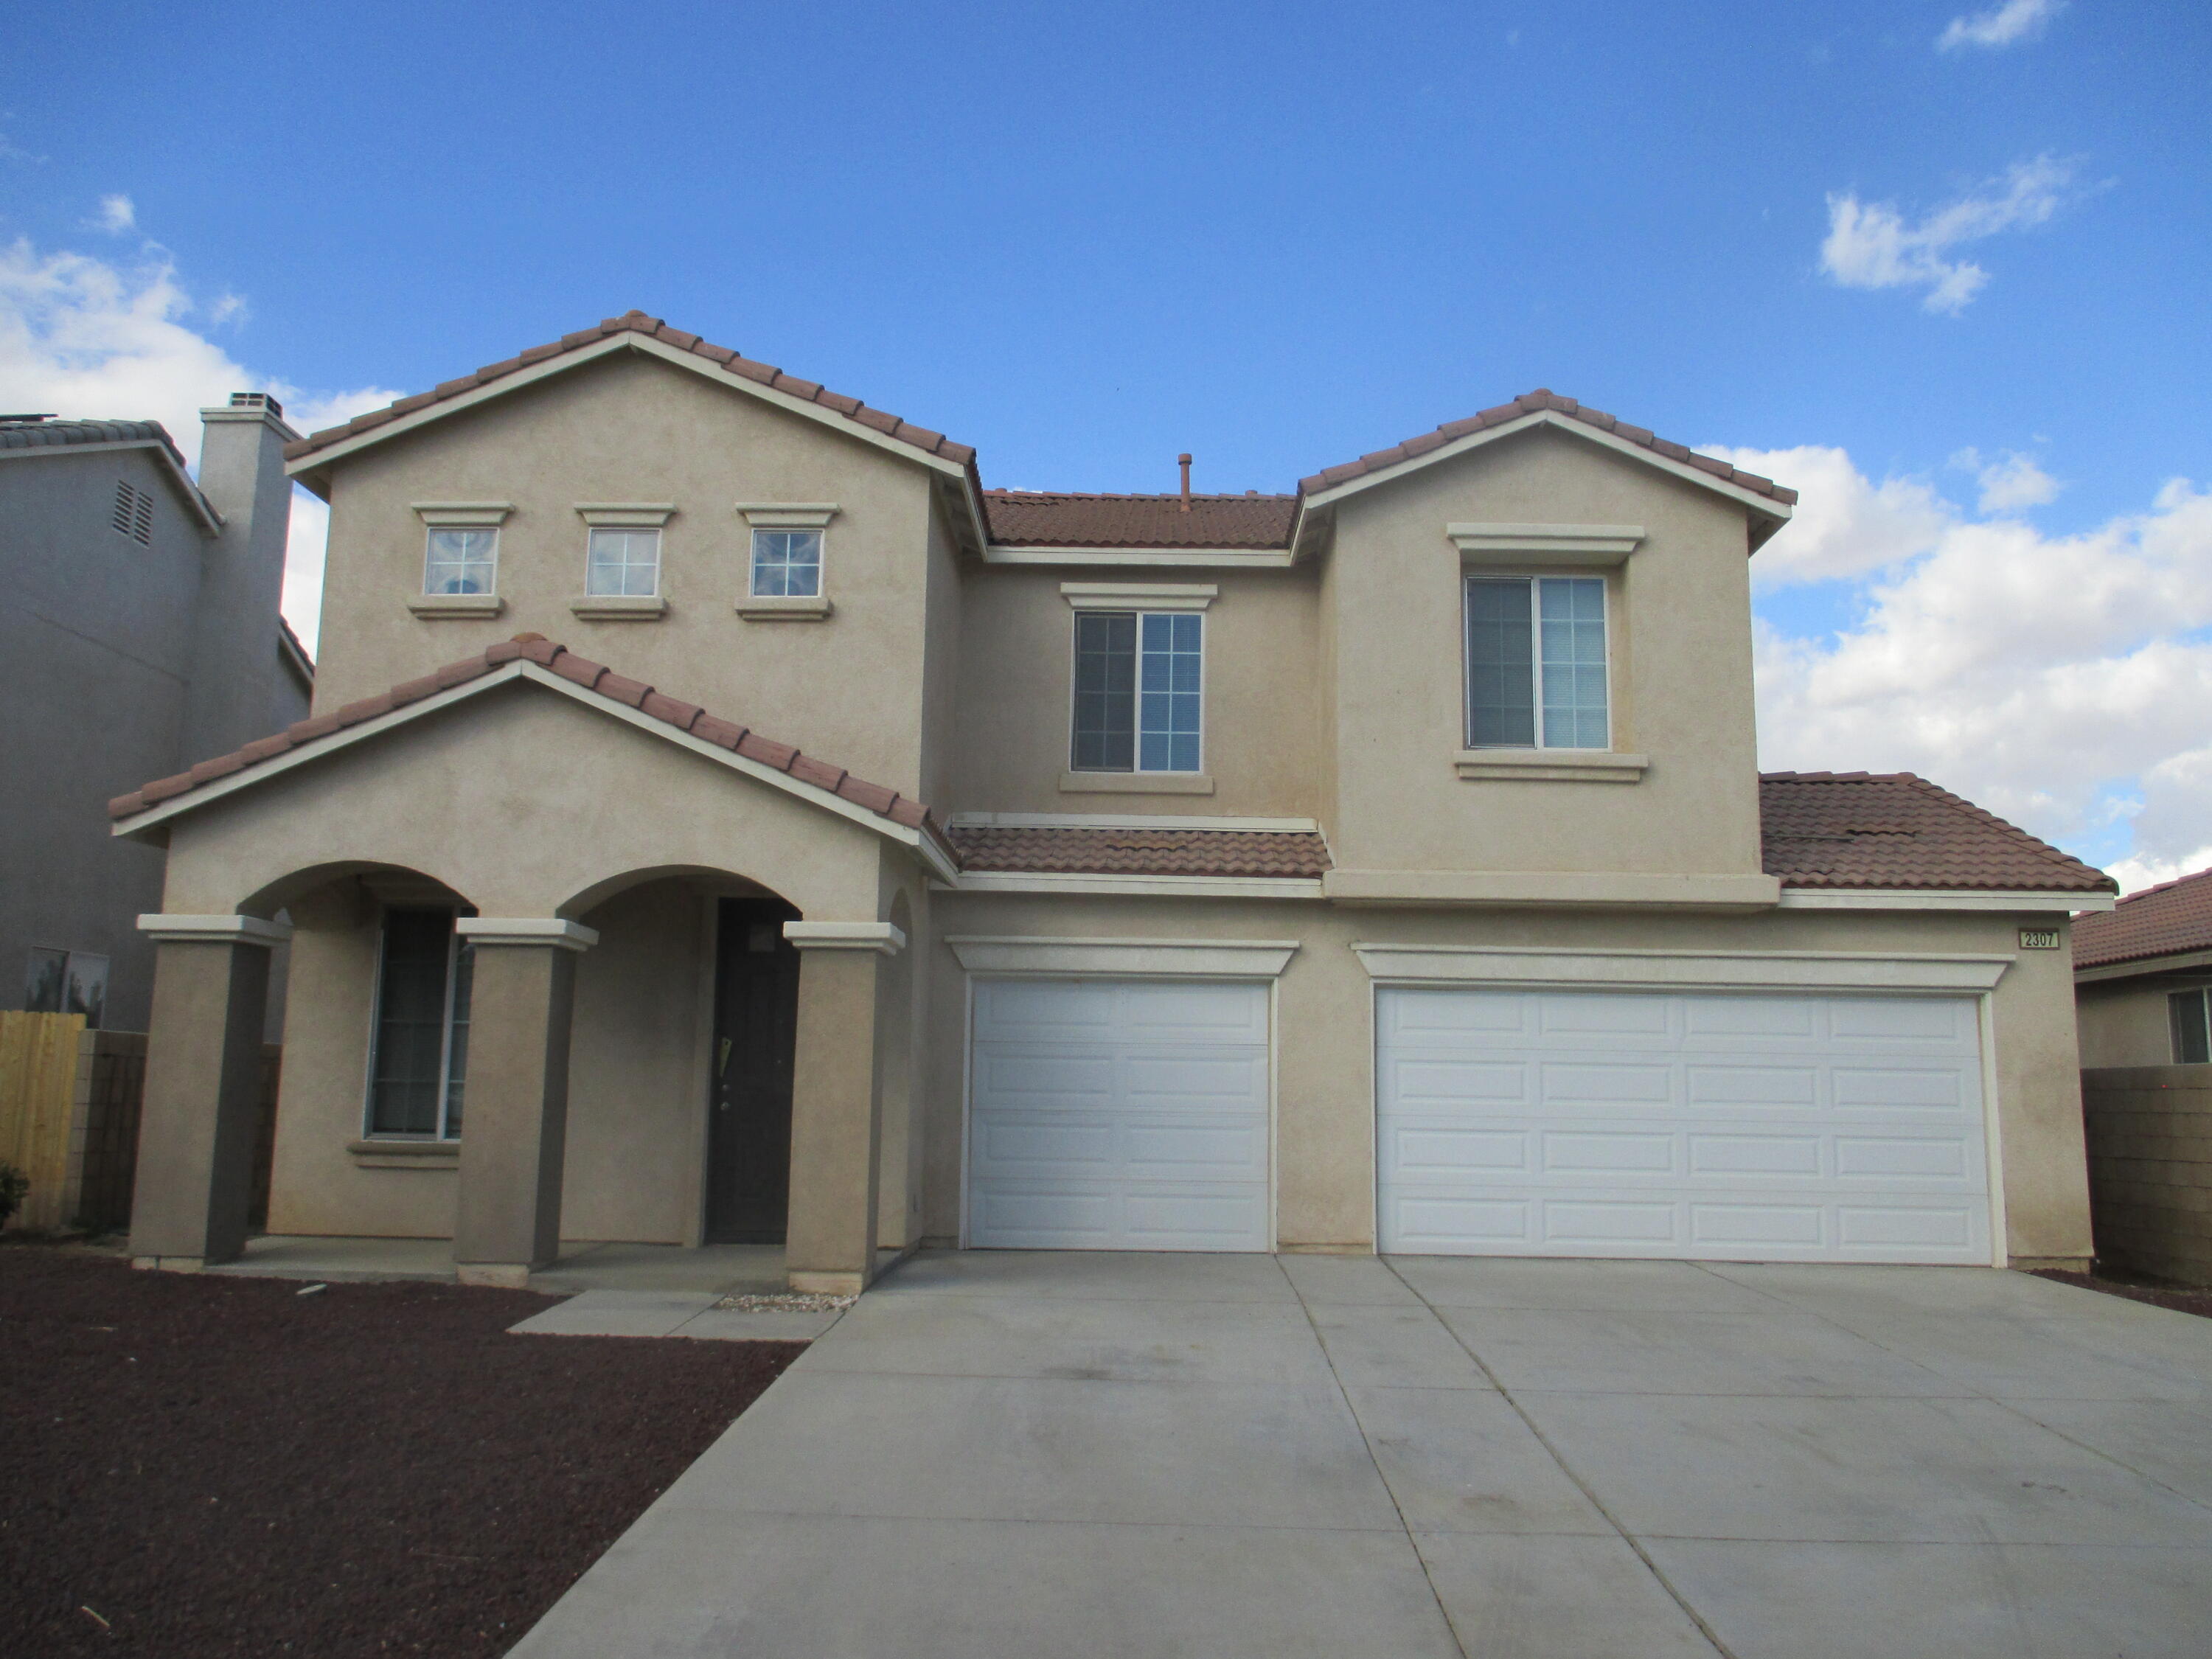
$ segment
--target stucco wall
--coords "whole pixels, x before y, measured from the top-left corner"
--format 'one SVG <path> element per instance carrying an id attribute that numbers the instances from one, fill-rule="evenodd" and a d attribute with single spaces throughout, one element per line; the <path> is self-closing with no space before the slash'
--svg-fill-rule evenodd
<path id="1" fill-rule="evenodd" d="M 2212 976 L 2200 973 L 2162 975 L 2154 974 L 2084 983 L 2076 988 L 2081 1066 L 2087 1068 L 2164 1066 L 2175 1063 L 2167 999 L 2171 992 L 2212 983 Z"/>
<path id="2" fill-rule="evenodd" d="M 1332 553 L 1338 807 L 1328 828 L 1339 866 L 1359 869 L 1753 873 L 1760 869 L 1746 531 L 1741 507 L 1572 436 L 1544 429 L 1503 441 L 1341 501 Z M 1645 538 L 1623 565 L 1607 573 L 1613 749 L 1651 757 L 1639 783 L 1462 780 L 1454 769 L 1465 741 L 1461 553 L 1445 531 L 1451 522 L 1641 525 Z M 1508 574 L 1544 573 L 1533 565 L 1493 567 Z"/>
<path id="3" fill-rule="evenodd" d="M 1371 982 L 1350 946 L 1355 940 L 1645 951 L 1829 951 L 1875 953 L 1962 952 L 2014 957 L 1991 1000 L 2008 1251 L 2018 1259 L 2079 1259 L 2091 1253 L 2069 968 L 2064 951 L 2016 951 L 2017 927 L 2051 925 L 2050 916 L 1775 911 L 1741 916 L 1521 910 L 1362 910 L 1314 904 L 937 894 L 929 1040 L 928 1236 L 947 1240 L 958 1235 L 967 1016 L 964 975 L 942 938 L 957 935 L 1089 938 L 1297 939 L 1302 946 L 1278 983 L 1277 1235 L 1283 1248 L 1373 1248 L 1373 1025 Z"/>
<path id="4" fill-rule="evenodd" d="M 930 474 L 924 467 L 659 361 L 624 352 L 577 368 L 375 447 L 334 466 L 317 709 L 331 708 L 528 630 L 905 793 L 919 793 Z M 734 608 L 750 591 L 750 528 L 737 502 L 835 502 L 841 509 L 826 531 L 823 585 L 835 613 L 822 622 L 746 620 Z M 674 503 L 663 534 L 661 578 L 666 615 L 649 621 L 585 621 L 569 609 L 585 592 L 586 526 L 575 508 L 588 502 Z M 422 592 L 425 527 L 412 502 L 509 501 L 516 507 L 501 528 L 496 586 L 505 611 L 487 620 L 419 619 L 406 604 Z"/>

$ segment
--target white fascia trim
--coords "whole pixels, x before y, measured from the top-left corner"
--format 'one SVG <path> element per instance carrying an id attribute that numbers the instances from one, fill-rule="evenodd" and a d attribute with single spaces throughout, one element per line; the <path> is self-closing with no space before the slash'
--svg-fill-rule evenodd
<path id="1" fill-rule="evenodd" d="M 1167 568 L 1171 567 L 1285 569 L 1292 567 L 1293 555 L 1287 550 L 1201 549 L 1132 549 L 1121 547 L 1014 546 L 987 544 L 982 551 L 985 563 L 1013 566 L 1112 566 Z"/>
<path id="2" fill-rule="evenodd" d="M 2149 975 L 2160 975 L 2212 967 L 2212 951 L 2200 951 L 2135 959 L 2077 969 L 2075 975 L 2077 983 L 2093 982 Z"/>
<path id="3" fill-rule="evenodd" d="M 975 893 L 1008 893 L 1321 901 L 1325 896 L 1320 878 L 1256 878 L 1118 874 L 1092 872 L 970 872 L 962 873 L 951 890 Z"/>
<path id="4" fill-rule="evenodd" d="M 270 948 L 289 942 L 293 933 L 292 924 L 241 915 L 179 915 L 149 913 L 137 916 L 137 929 L 159 942 L 199 942 L 243 945 Z"/>
<path id="5" fill-rule="evenodd" d="M 458 685 L 180 795 L 113 824 L 112 836 L 137 836 L 179 815 L 418 719 L 520 679 L 527 679 L 599 712 L 764 782 L 915 850 L 933 876 L 949 882 L 957 878 L 957 867 L 932 838 L 818 787 L 591 692 L 529 659 L 517 659 L 477 679 Z"/>
<path id="6" fill-rule="evenodd" d="M 2030 890 L 1988 891 L 1965 890 L 1825 890 L 1784 888 L 1778 908 L 1820 910 L 1915 910 L 2008 912 L 2107 912 L 2115 908 L 2116 896 Z"/>
<path id="7" fill-rule="evenodd" d="M 1306 497 L 1302 506 L 1308 510 L 1327 507 L 1346 497 L 1500 440 L 1543 426 L 1555 428 L 1713 491 L 1780 524 L 1792 517 L 1792 509 L 1770 498 L 1553 410 L 1540 410 L 1501 425 L 1471 433 L 1428 453 L 1351 479 Z"/>
<path id="8" fill-rule="evenodd" d="M 1099 582 L 1061 582 L 1059 588 L 1065 601 L 1076 611 L 1136 609 L 1164 611 L 1204 611 L 1219 594 L 1217 584 L 1154 584 Z"/>
<path id="9" fill-rule="evenodd" d="M 1237 817 L 1233 817 L 967 811 L 953 813 L 948 822 L 953 827 L 1056 828 L 1091 828 L 1117 830 L 1178 830 L 1318 834 L 1318 821 L 1310 818 Z"/>
<path id="10" fill-rule="evenodd" d="M 456 918 L 455 933 L 478 946 L 540 946 L 580 953 L 599 944 L 600 936 L 598 931 L 566 918 L 495 918 L 477 916 Z"/>
<path id="11" fill-rule="evenodd" d="M 1670 951 L 1637 950 L 1593 951 L 1522 947 L 1486 947 L 1361 942 L 1351 947 L 1376 981 L 1409 984 L 1454 983 L 1572 988 L 1620 988 L 1759 990 L 1783 988 L 1866 991 L 1975 992 L 1991 990 L 2014 958 L 2009 954 L 1875 954 L 1806 951 Z"/>
<path id="12" fill-rule="evenodd" d="M 907 937 L 903 931 L 890 922 L 830 921 L 792 921 L 783 924 L 783 937 L 797 950 L 841 950 L 869 951 L 893 957 L 906 947 Z"/>
<path id="13" fill-rule="evenodd" d="M 723 366 L 652 337 L 627 331 L 555 356 L 447 399 L 430 404 L 288 463 L 287 476 L 314 472 L 374 444 L 476 407 L 482 403 L 624 350 L 641 352 L 780 407 L 943 474 L 966 479 L 966 467 L 878 432 L 825 408 L 727 371 Z M 974 504 L 978 529 L 985 524 L 978 501 Z"/>
<path id="14" fill-rule="evenodd" d="M 165 445 L 154 439 L 133 439 L 87 444 L 46 445 L 0 450 L 0 461 L 116 452 L 131 449 L 148 449 L 156 452 L 155 459 L 164 475 L 207 535 L 215 536 L 225 522 L 180 466 Z"/>
<path id="15" fill-rule="evenodd" d="M 971 974 L 1033 976 L 1091 976 L 1270 979 L 1279 976 L 1300 946 L 1297 941 L 1255 941 L 1179 939 L 1123 939 L 964 936 L 945 939 L 963 969 Z"/>

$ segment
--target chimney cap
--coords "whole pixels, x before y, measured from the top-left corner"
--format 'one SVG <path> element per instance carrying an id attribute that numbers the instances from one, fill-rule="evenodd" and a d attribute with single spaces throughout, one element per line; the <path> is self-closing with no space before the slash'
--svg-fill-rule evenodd
<path id="1" fill-rule="evenodd" d="M 233 392 L 228 398 L 228 405 L 233 408 L 261 409 L 282 420 L 283 413 L 283 405 L 276 398 L 265 392 Z"/>
<path id="2" fill-rule="evenodd" d="M 52 412 L 40 413 L 10 413 L 0 414 L 0 424 L 28 424 L 42 422 L 57 418 Z"/>

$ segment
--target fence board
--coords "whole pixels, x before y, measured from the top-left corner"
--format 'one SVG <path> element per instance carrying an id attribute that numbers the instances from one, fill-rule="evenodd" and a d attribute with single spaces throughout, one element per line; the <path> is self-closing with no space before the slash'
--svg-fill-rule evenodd
<path id="1" fill-rule="evenodd" d="M 21 1231 L 57 1231 L 70 1222 L 68 1182 L 80 1036 L 85 1027 L 82 1015 L 0 1011 L 0 1162 L 14 1165 L 30 1181 L 30 1190 L 9 1225 Z"/>

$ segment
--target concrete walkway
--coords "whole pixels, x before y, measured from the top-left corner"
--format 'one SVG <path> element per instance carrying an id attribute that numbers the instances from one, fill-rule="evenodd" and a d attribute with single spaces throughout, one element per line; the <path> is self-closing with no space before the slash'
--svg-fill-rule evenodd
<path id="1" fill-rule="evenodd" d="M 1735 1659 L 2203 1658 L 2212 1640 L 2212 1322 L 2001 1271 L 1471 1260 L 968 1253 L 912 1260 L 860 1300 L 654 1504 L 514 1651 L 516 1658 L 1224 1659 L 1735 1656 Z"/>

